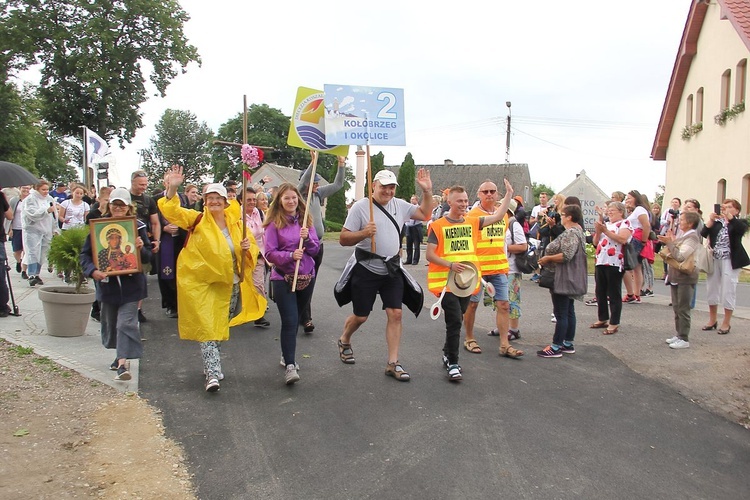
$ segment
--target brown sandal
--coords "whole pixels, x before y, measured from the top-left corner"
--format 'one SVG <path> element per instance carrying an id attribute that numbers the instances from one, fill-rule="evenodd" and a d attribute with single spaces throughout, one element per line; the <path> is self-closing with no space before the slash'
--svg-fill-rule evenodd
<path id="1" fill-rule="evenodd" d="M 343 363 L 348 364 L 354 364 L 355 360 L 352 348 L 350 343 L 343 343 L 340 339 L 338 342 L 339 352 L 340 358 Z"/>
<path id="2" fill-rule="evenodd" d="M 500 356 L 516 359 L 524 355 L 524 352 L 515 348 L 512 346 L 508 346 L 506 347 L 501 347 L 499 353 Z"/>
<path id="3" fill-rule="evenodd" d="M 464 340 L 464 346 L 466 350 L 472 353 L 481 354 L 482 352 L 481 347 L 480 347 L 475 339 Z"/>
<path id="4" fill-rule="evenodd" d="M 409 373 L 405 371 L 401 364 L 397 361 L 394 363 L 388 363 L 385 371 L 385 375 L 390 376 L 400 381 L 409 381 L 410 377 Z"/>
<path id="5" fill-rule="evenodd" d="M 603 335 L 612 335 L 618 332 L 619 328 L 619 325 L 611 325 L 603 331 Z"/>
<path id="6" fill-rule="evenodd" d="M 598 329 L 607 328 L 609 325 L 607 321 L 598 321 L 590 325 L 591 330 L 592 329 Z"/>

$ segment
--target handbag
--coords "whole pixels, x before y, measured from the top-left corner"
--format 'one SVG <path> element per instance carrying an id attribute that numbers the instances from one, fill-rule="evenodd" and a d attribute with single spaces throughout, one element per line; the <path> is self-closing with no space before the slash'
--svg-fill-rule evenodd
<path id="1" fill-rule="evenodd" d="M 588 285 L 587 260 L 585 249 L 582 243 L 571 260 L 566 263 L 557 265 L 554 281 L 554 293 L 559 295 L 572 296 L 582 296 L 586 294 Z"/>
<path id="2" fill-rule="evenodd" d="M 635 269 L 639 265 L 638 258 L 638 252 L 631 242 L 632 240 L 624 244 L 623 245 L 623 262 L 625 271 L 630 271 Z"/>
<path id="3" fill-rule="evenodd" d="M 660 256 L 664 259 L 668 266 L 673 267 L 679 271 L 686 274 L 692 274 L 695 270 L 696 265 L 695 262 L 695 252 L 691 253 L 684 261 L 677 261 L 671 254 L 669 248 L 665 246 L 660 252 Z"/>
<path id="4" fill-rule="evenodd" d="M 707 246 L 701 246 L 696 252 L 696 265 L 700 271 L 702 271 L 708 274 L 713 274 L 714 270 L 714 262 L 713 251 Z"/>
<path id="5" fill-rule="evenodd" d="M 554 290 L 555 276 L 556 273 L 555 270 L 548 267 L 542 267 L 541 269 L 540 276 L 538 281 L 538 285 L 543 288 Z"/>
<path id="6" fill-rule="evenodd" d="M 295 290 L 298 291 L 304 290 L 311 283 L 313 278 L 313 274 L 298 274 L 297 279 Z M 291 286 L 294 280 L 294 274 L 284 274 L 284 280 Z"/>

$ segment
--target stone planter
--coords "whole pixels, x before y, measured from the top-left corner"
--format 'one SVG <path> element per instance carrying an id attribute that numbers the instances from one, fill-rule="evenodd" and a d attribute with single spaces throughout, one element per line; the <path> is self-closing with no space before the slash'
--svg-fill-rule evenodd
<path id="1" fill-rule="evenodd" d="M 90 310 L 96 294 L 93 288 L 81 288 L 81 293 L 75 293 L 75 288 L 71 286 L 45 285 L 38 288 L 38 296 L 42 303 L 47 327 L 47 333 L 52 336 L 61 337 L 72 337 L 84 335 L 90 314 Z"/>

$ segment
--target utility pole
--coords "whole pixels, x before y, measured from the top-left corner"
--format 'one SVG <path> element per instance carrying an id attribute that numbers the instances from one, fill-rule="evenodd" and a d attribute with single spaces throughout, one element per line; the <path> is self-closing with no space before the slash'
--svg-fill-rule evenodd
<path id="1" fill-rule="evenodd" d="M 506 100 L 506 105 L 508 109 L 507 121 L 506 138 L 506 152 L 505 163 L 509 163 L 510 140 L 511 120 L 511 102 Z"/>

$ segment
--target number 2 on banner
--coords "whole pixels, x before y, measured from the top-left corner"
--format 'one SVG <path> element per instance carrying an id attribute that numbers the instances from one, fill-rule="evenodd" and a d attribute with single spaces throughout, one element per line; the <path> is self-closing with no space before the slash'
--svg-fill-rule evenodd
<path id="1" fill-rule="evenodd" d="M 389 101 L 379 110 L 377 117 L 383 119 L 397 119 L 397 113 L 389 111 L 396 105 L 397 100 L 395 95 L 390 92 L 381 92 L 377 97 L 377 101 Z"/>

